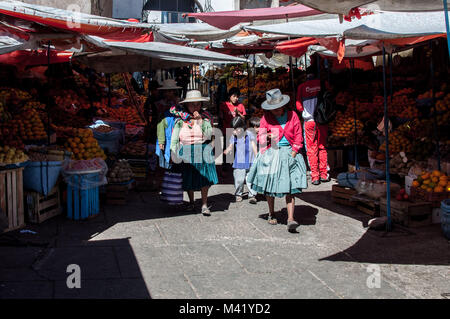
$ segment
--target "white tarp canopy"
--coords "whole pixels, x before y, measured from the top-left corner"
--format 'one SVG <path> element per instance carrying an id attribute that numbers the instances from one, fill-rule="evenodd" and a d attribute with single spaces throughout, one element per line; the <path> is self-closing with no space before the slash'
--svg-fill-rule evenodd
<path id="1" fill-rule="evenodd" d="M 151 25 L 154 30 L 155 40 L 157 39 L 158 34 L 168 37 L 176 39 L 190 41 L 188 40 L 203 41 L 212 41 L 230 38 L 237 34 L 241 31 L 241 26 L 236 26 L 228 30 L 222 30 L 208 24 L 204 23 L 177 23 L 173 24 L 169 24 Z"/>
<path id="2" fill-rule="evenodd" d="M 198 63 L 217 63 L 221 64 L 226 63 L 244 63 L 248 60 L 240 58 L 210 51 L 194 48 L 158 42 L 137 43 L 129 42 L 107 42 L 108 46 L 122 50 L 127 52 L 159 59 L 172 61 Z"/>
<path id="3" fill-rule="evenodd" d="M 305 5 L 323 12 L 347 15 L 352 8 L 359 7 L 367 8 L 375 10 L 412 12 L 410 11 L 439 11 L 443 10 L 443 0 L 366 0 L 296 0 Z M 450 4 L 450 0 L 446 2 Z"/>
<path id="4" fill-rule="evenodd" d="M 1 32 L 0 35 L 0 54 L 4 54 L 12 52 L 17 50 L 21 50 L 25 48 L 26 44 L 6 35 L 1 35 Z"/>
<path id="5" fill-rule="evenodd" d="M 389 39 L 426 36 L 446 33 L 445 19 L 443 10 L 438 12 L 383 12 L 361 17 L 361 19 L 354 19 L 350 22 L 345 21 L 341 24 L 338 19 L 317 20 L 313 21 L 292 22 L 281 24 L 252 27 L 246 27 L 248 30 L 260 32 L 280 34 L 303 37 L 314 37 L 318 38 L 335 36 L 336 37 L 343 37 L 351 39 Z"/>
<path id="6" fill-rule="evenodd" d="M 241 58 L 205 50 L 165 43 L 155 42 L 140 43 L 126 42 L 105 42 L 102 38 L 96 37 L 88 37 L 94 41 L 99 42 L 108 47 L 110 51 L 99 53 L 83 54 L 75 54 L 73 59 L 81 62 L 95 69 L 100 72 L 108 73 L 119 72 L 127 72 L 144 71 L 152 69 L 158 69 L 173 68 L 195 64 L 205 63 L 222 64 L 247 62 L 247 60 Z"/>

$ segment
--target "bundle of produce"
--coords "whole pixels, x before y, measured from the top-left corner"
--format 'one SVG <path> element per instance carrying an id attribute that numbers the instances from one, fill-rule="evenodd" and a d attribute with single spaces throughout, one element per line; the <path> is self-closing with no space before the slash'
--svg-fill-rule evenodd
<path id="1" fill-rule="evenodd" d="M 37 101 L 30 101 L 26 103 L 24 107 L 24 110 L 31 110 L 29 109 L 41 110 L 41 111 L 45 110 L 46 106 L 46 105 Z"/>
<path id="2" fill-rule="evenodd" d="M 411 143 L 402 133 L 398 131 L 394 131 L 393 133 L 389 134 L 389 154 L 391 155 L 396 154 L 402 151 L 407 152 L 411 152 L 412 148 L 412 144 Z M 386 143 L 384 143 L 379 148 L 380 152 L 385 152 L 386 150 Z"/>
<path id="3" fill-rule="evenodd" d="M 7 108 L 0 102 L 0 122 L 6 122 L 11 120 L 12 119 L 12 115 L 8 112 Z"/>
<path id="4" fill-rule="evenodd" d="M 391 101 L 391 98 L 388 99 L 388 112 L 389 116 L 393 116 L 402 117 L 402 115 L 411 113 L 411 111 L 405 111 L 408 110 L 412 110 L 416 108 L 416 101 L 413 99 L 405 95 L 395 95 L 394 93 L 394 97 Z"/>
<path id="5" fill-rule="evenodd" d="M 417 139 L 412 142 L 412 145 L 410 150 L 408 153 L 409 157 L 418 161 L 424 161 L 433 153 L 435 148 L 433 142 L 428 138 L 423 138 L 421 139 Z"/>
<path id="6" fill-rule="evenodd" d="M 439 112 L 444 112 L 450 110 L 450 93 L 449 93 L 442 99 L 436 102 L 436 111 Z"/>
<path id="7" fill-rule="evenodd" d="M 108 117 L 116 120 L 117 121 L 129 123 L 134 124 L 141 124 L 142 120 L 138 114 L 135 108 L 131 107 L 122 107 L 118 108 L 108 108 Z"/>
<path id="8" fill-rule="evenodd" d="M 28 158 L 22 150 L 19 150 L 14 147 L 4 146 L 0 146 L 0 164 L 3 165 L 15 164 L 24 162 L 28 160 Z"/>
<path id="9" fill-rule="evenodd" d="M 431 172 L 424 171 L 418 178 L 414 180 L 412 186 L 424 190 L 429 193 L 435 193 L 450 192 L 450 181 L 447 175 L 443 172 L 442 172 L 436 170 Z"/>
<path id="10" fill-rule="evenodd" d="M 104 152 L 100 147 L 97 141 L 93 136 L 93 132 L 89 129 L 73 129 L 72 133 L 74 137 L 69 138 L 64 146 L 65 146 L 66 150 L 73 153 L 72 159 L 81 160 L 88 160 L 96 158 L 101 158 L 105 160 L 107 157 Z"/>
<path id="11" fill-rule="evenodd" d="M 354 118 L 352 118 L 346 115 L 341 112 L 338 112 L 335 119 L 329 126 L 332 132 L 332 135 L 343 138 L 347 137 L 355 132 L 355 122 Z M 364 127 L 363 123 L 359 120 L 356 120 L 356 127 L 358 132 L 362 131 Z"/>
<path id="12" fill-rule="evenodd" d="M 42 140 L 47 138 L 47 134 L 45 130 L 44 125 L 37 111 L 33 109 L 29 109 L 15 116 L 14 119 L 5 124 L 5 126 L 11 128 L 13 132 L 17 132 L 21 138 L 25 141 L 31 141 Z"/>
<path id="13" fill-rule="evenodd" d="M 54 95 L 55 97 L 55 102 L 58 107 L 68 112 L 73 114 L 77 113 L 80 109 L 89 109 L 91 106 L 89 101 L 72 90 L 63 90 L 58 92 Z"/>
<path id="14" fill-rule="evenodd" d="M 143 141 L 138 141 L 134 142 L 130 142 L 124 146 L 121 150 L 121 153 L 124 154 L 134 156 L 145 156 L 147 152 L 147 146 L 145 142 Z M 148 153 L 151 154 L 151 152 Z"/>
<path id="15" fill-rule="evenodd" d="M 71 127 L 82 128 L 87 126 L 91 123 L 90 119 L 87 119 L 83 117 L 76 115 L 70 113 L 58 108 L 52 108 L 51 112 L 50 113 L 52 123 L 60 127 Z"/>
<path id="16" fill-rule="evenodd" d="M 97 132 L 102 133 L 109 133 L 113 131 L 114 131 L 116 130 L 112 127 L 107 125 L 100 125 L 93 129 Z"/>
<path id="17" fill-rule="evenodd" d="M 33 97 L 27 92 L 23 91 L 19 89 L 11 88 L 1 88 L 0 91 L 0 101 L 4 101 L 8 103 L 8 104 L 17 105 L 22 104 L 26 101 L 30 100 Z"/>
<path id="18" fill-rule="evenodd" d="M 409 170 L 412 166 L 414 162 L 410 161 L 404 152 L 401 152 L 396 155 L 390 160 L 390 168 L 392 173 L 403 175 L 408 175 Z"/>
<path id="19" fill-rule="evenodd" d="M 125 160 L 120 160 L 115 163 L 113 167 L 108 173 L 108 181 L 112 183 L 122 183 L 130 181 L 134 176 L 133 172 L 129 163 Z"/>

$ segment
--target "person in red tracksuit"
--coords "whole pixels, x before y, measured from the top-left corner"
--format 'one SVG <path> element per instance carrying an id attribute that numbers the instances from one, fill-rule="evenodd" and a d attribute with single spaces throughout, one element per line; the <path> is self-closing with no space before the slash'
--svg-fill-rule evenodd
<path id="1" fill-rule="evenodd" d="M 314 113 L 317 106 L 318 96 L 321 90 L 321 85 L 320 80 L 314 78 L 314 74 L 307 74 L 307 81 L 299 86 L 297 92 L 296 108 L 302 115 L 304 122 L 305 146 L 306 146 L 307 156 L 311 170 L 311 179 L 313 185 L 318 185 L 322 182 L 329 182 L 327 156 L 327 152 L 326 148 L 328 129 L 327 125 L 320 125 L 314 121 Z"/>

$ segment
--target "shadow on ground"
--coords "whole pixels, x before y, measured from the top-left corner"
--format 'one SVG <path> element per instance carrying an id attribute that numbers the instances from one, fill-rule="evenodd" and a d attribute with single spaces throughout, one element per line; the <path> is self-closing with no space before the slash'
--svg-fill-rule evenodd
<path id="1" fill-rule="evenodd" d="M 450 241 L 443 236 L 441 229 L 440 224 L 436 224 L 418 228 L 406 228 L 394 223 L 391 232 L 371 230 L 367 229 L 366 233 L 352 246 L 336 254 L 324 258 L 319 260 L 338 261 L 349 261 L 349 255 L 352 262 L 382 264 L 434 265 L 446 265 L 450 266 Z M 337 214 L 352 218 L 361 222 L 363 227 L 367 228 L 367 222 L 374 217 L 365 214 L 351 207 L 346 206 L 333 203 L 331 197 L 331 191 L 322 191 L 318 192 L 305 192 L 297 197 L 303 201 L 325 209 Z"/>

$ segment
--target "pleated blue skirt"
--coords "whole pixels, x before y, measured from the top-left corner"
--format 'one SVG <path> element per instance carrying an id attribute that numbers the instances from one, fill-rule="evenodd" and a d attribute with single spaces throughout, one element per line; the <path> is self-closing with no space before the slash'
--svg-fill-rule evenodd
<path id="1" fill-rule="evenodd" d="M 287 195 L 302 193 L 302 189 L 306 189 L 308 185 L 307 183 L 306 166 L 302 155 L 298 154 L 294 159 L 291 154 L 292 152 L 292 147 L 282 147 L 278 148 L 270 148 L 262 154 L 259 153 L 248 174 L 247 178 L 253 189 L 260 194 L 268 196 L 281 198 Z"/>

